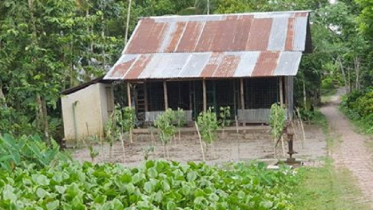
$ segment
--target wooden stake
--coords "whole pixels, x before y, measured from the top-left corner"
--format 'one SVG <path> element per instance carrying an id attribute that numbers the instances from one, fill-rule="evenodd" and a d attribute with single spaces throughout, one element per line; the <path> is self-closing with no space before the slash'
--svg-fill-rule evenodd
<path id="1" fill-rule="evenodd" d="M 206 112 L 207 110 L 207 104 L 206 89 L 206 84 L 204 79 L 203 81 L 203 111 Z"/>
<path id="2" fill-rule="evenodd" d="M 237 148 L 238 158 L 238 162 L 240 159 L 240 146 L 239 137 L 238 122 L 238 118 L 239 117 L 235 116 L 236 128 L 237 142 Z"/>
<path id="3" fill-rule="evenodd" d="M 243 113 L 242 120 L 242 126 L 245 126 L 246 124 L 246 120 L 244 112 L 245 108 L 244 91 L 244 81 L 242 77 L 240 80 L 240 92 L 241 108 Z"/>
<path id="4" fill-rule="evenodd" d="M 195 122 L 195 126 L 198 134 L 201 150 L 204 163 L 205 161 L 205 156 L 204 152 L 203 145 L 201 137 L 199 130 L 199 128 L 197 122 Z"/>
<path id="5" fill-rule="evenodd" d="M 306 140 L 305 131 L 304 132 L 304 127 L 300 112 L 299 113 L 299 108 L 296 108 L 297 113 L 299 118 L 302 131 L 303 137 L 303 139 L 302 146 Z"/>
<path id="6" fill-rule="evenodd" d="M 131 93 L 130 84 L 131 83 L 127 82 L 127 91 L 128 103 L 128 107 L 132 107 Z"/>
<path id="7" fill-rule="evenodd" d="M 169 109 L 168 108 L 168 99 L 167 86 L 166 81 L 163 82 L 164 96 L 165 106 L 165 110 Z"/>

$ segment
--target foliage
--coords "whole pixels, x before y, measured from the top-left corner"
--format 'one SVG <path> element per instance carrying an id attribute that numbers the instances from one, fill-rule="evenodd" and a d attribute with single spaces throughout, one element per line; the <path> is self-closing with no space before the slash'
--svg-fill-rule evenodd
<path id="1" fill-rule="evenodd" d="M 269 124 L 271 128 L 271 134 L 273 138 L 277 140 L 279 138 L 280 138 L 283 132 L 283 128 L 285 127 L 286 116 L 286 112 L 284 108 L 276 103 L 275 103 L 271 105 L 269 120 Z"/>
<path id="2" fill-rule="evenodd" d="M 291 190 L 296 183 L 296 177 L 290 169 L 284 168 L 274 171 L 266 170 L 265 165 L 260 163 L 248 164 L 243 163 L 231 164 L 221 168 L 207 165 L 202 163 L 198 164 L 191 162 L 186 165 L 182 165 L 176 162 L 169 162 L 161 161 L 148 161 L 138 167 L 130 169 L 118 164 L 111 164 L 93 165 L 89 163 L 64 163 L 38 171 L 31 167 L 24 169 L 17 169 L 13 172 L 3 171 L 0 175 L 1 190 L 0 209 L 68 209 L 186 209 L 266 209 L 294 209 L 291 199 L 292 197 Z"/>
<path id="3" fill-rule="evenodd" d="M 177 126 L 179 135 L 179 141 L 181 141 L 181 128 L 186 122 L 186 116 L 184 110 L 182 108 L 178 108 L 175 112 L 174 110 L 174 115 L 175 115 L 174 117 L 176 121 Z"/>
<path id="4" fill-rule="evenodd" d="M 363 131 L 369 134 L 373 134 L 373 90 L 366 89 L 368 90 L 364 91 L 355 91 L 343 98 L 341 105 L 342 111 L 352 120 L 356 122 L 359 128 L 363 129 Z"/>
<path id="5" fill-rule="evenodd" d="M 33 165 L 37 168 L 42 168 L 47 166 L 58 161 L 64 161 L 69 160 L 69 156 L 65 154 L 60 152 L 60 148 L 58 144 L 54 141 L 52 141 L 51 148 L 47 146 L 38 135 L 27 136 L 23 136 L 16 138 L 9 134 L 0 135 L 0 169 L 13 170 L 19 167 L 24 167 L 28 165 Z"/>
<path id="6" fill-rule="evenodd" d="M 231 116 L 231 111 L 229 106 L 225 107 L 220 107 L 220 114 L 219 112 L 220 120 L 220 126 L 223 128 L 230 125 L 231 121 L 229 120 Z"/>
<path id="7" fill-rule="evenodd" d="M 180 128 L 186 123 L 186 116 L 184 110 L 182 108 L 178 108 L 175 112 L 174 110 L 174 114 L 175 116 L 174 117 L 176 121 L 177 127 Z"/>
<path id="8" fill-rule="evenodd" d="M 217 130 L 219 126 L 218 125 L 217 117 L 215 112 L 213 112 L 211 107 L 209 107 L 209 109 L 205 112 L 201 112 L 198 117 L 197 119 L 197 123 L 200 131 L 202 140 L 210 144 L 217 140 Z"/>
<path id="9" fill-rule="evenodd" d="M 367 210 L 372 208 L 366 203 L 357 201 L 361 198 L 362 194 L 357 185 L 356 181 L 351 173 L 347 168 L 335 167 L 330 159 L 328 158 L 323 166 L 317 167 L 303 167 L 298 170 L 298 183 L 294 189 L 294 202 L 297 209 L 318 210 L 343 209 L 348 210 L 358 209 Z"/>
<path id="10" fill-rule="evenodd" d="M 173 123 L 175 120 L 175 112 L 171 109 L 170 108 L 168 109 L 160 115 L 157 118 L 154 122 L 154 126 L 159 130 L 160 141 L 161 140 L 164 146 L 164 156 L 167 157 L 168 157 L 168 153 L 167 146 L 168 142 L 173 138 L 176 132 L 176 128 L 173 124 Z"/>
<path id="11" fill-rule="evenodd" d="M 133 129 L 135 128 L 136 122 L 136 117 L 135 108 L 133 107 L 125 107 L 123 111 L 123 127 L 125 132 L 129 132 Z"/>

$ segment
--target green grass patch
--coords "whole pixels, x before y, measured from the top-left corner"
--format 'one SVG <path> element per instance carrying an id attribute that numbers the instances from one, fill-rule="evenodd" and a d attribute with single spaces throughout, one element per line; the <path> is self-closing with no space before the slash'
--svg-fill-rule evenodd
<path id="1" fill-rule="evenodd" d="M 373 136 L 373 126 L 372 122 L 373 118 L 373 114 L 363 117 L 357 116 L 357 114 L 347 108 L 343 106 L 339 106 L 339 110 L 347 117 L 354 126 L 354 130 L 360 134 L 369 135 Z"/>
<path id="2" fill-rule="evenodd" d="M 355 181 L 351 173 L 348 169 L 340 168 L 336 169 L 332 162 L 330 159 L 326 159 L 324 167 L 302 168 L 299 170 L 300 180 L 300 184 L 295 189 L 295 195 L 294 200 L 296 209 L 313 210 L 350 210 L 359 209 L 361 210 L 370 209 L 369 205 L 357 202 L 357 198 L 361 197 L 361 192 L 355 184 Z"/>
<path id="3" fill-rule="evenodd" d="M 294 190 L 294 202 L 296 209 L 313 210 L 352 210 L 356 209 L 365 210 L 371 209 L 369 205 L 358 201 L 362 194 L 360 190 L 357 186 L 356 181 L 350 171 L 346 168 L 335 168 L 332 158 L 325 158 L 325 164 L 321 167 L 303 167 L 298 170 L 298 179 L 299 183 Z M 325 117 L 320 111 L 316 110 L 311 122 L 323 128 L 326 139 L 328 150 L 333 151 L 338 145 L 338 137 L 332 135 Z M 370 145 L 373 151 L 373 143 Z"/>

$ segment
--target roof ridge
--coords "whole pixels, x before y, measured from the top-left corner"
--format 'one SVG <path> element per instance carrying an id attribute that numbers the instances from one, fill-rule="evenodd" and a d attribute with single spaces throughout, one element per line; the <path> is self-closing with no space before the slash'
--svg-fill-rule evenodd
<path id="1" fill-rule="evenodd" d="M 212 17 L 225 16 L 232 16 L 247 15 L 251 15 L 270 14 L 279 14 L 277 15 L 284 14 L 303 13 L 309 13 L 313 11 L 311 10 L 295 10 L 291 11 L 274 11 L 256 12 L 252 12 L 236 13 L 218 14 L 212 14 L 206 15 L 208 14 L 190 15 L 176 15 L 178 14 L 173 15 L 155 16 L 141 17 L 138 19 L 161 19 L 166 18 L 185 17 L 183 18 L 192 17 L 204 17 L 208 16 Z"/>

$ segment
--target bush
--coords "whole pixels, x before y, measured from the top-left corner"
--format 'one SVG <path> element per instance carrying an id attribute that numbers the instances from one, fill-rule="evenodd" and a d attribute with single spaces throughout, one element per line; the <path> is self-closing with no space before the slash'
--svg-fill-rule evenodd
<path id="1" fill-rule="evenodd" d="M 355 91 L 348 95 L 344 97 L 341 104 L 341 108 L 344 113 L 351 119 L 355 121 L 359 126 L 361 128 L 368 133 L 373 133 L 373 90 L 371 89 L 366 89 L 368 90 L 357 92 L 359 91 Z"/>
<path id="2" fill-rule="evenodd" d="M 24 167 L 31 164 L 37 168 L 42 168 L 47 166 L 59 160 L 69 160 L 69 156 L 65 154 L 60 152 L 60 147 L 56 142 L 52 140 L 52 144 L 49 148 L 43 140 L 37 135 L 27 136 L 23 136 L 16 138 L 9 134 L 0 135 L 0 168 L 8 170 L 13 170 L 18 167 Z"/>

